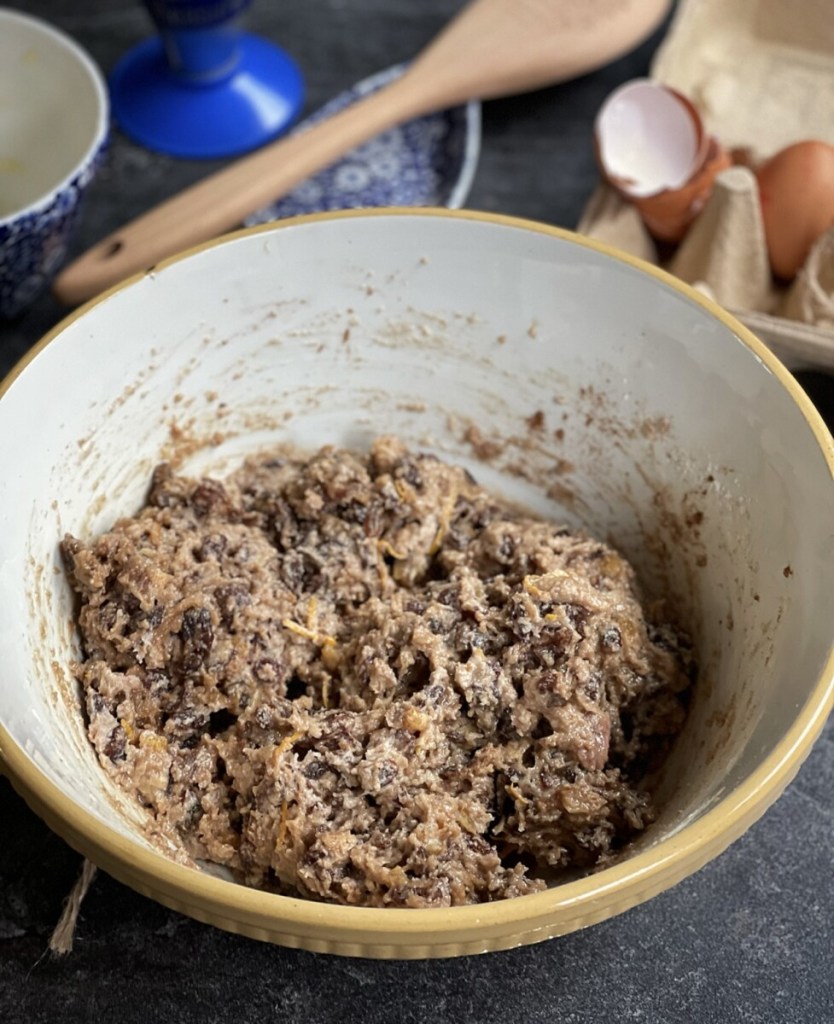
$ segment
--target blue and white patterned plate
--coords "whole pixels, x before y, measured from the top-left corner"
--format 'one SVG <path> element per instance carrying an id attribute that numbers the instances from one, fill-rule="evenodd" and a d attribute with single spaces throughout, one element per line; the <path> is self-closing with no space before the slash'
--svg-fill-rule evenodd
<path id="1" fill-rule="evenodd" d="M 244 223 L 252 225 L 300 214 L 348 208 L 399 205 L 461 207 L 466 200 L 474 175 L 480 148 L 480 105 L 476 100 L 464 105 L 409 121 L 375 137 L 274 203 L 249 216 Z M 299 131 L 327 118 L 388 84 L 403 73 L 405 65 L 398 65 L 369 77 L 328 102 L 294 131 Z"/>

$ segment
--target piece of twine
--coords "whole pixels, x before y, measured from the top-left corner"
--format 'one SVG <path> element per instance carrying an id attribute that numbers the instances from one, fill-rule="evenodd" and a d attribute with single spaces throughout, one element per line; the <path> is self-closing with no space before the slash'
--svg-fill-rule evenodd
<path id="1" fill-rule="evenodd" d="M 85 858 L 79 876 L 64 903 L 62 913 L 53 931 L 48 944 L 49 951 L 60 956 L 66 955 L 72 951 L 78 919 L 82 903 L 95 877 L 98 868 Z"/>

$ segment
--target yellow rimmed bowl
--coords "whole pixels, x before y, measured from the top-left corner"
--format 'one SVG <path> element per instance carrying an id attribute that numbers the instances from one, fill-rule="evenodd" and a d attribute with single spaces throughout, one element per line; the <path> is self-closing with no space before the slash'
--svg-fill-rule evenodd
<path id="1" fill-rule="evenodd" d="M 721 310 L 662 272 L 565 232 L 512 218 L 465 212 L 386 209 L 315 216 L 242 232 L 167 262 L 104 295 L 63 321 L 7 378 L 0 391 L 0 436 L 32 439 L 0 449 L 0 619 L 0 760 L 18 791 L 67 842 L 136 890 L 198 919 L 261 939 L 322 952 L 405 958 L 463 955 L 534 942 L 604 920 L 668 888 L 721 852 L 774 802 L 804 760 L 834 701 L 834 659 L 829 594 L 834 568 L 834 444 L 815 410 L 788 373 L 748 331 Z M 72 597 L 62 571 L 57 542 L 66 530 L 85 537 L 140 507 L 154 462 L 173 455 L 186 471 L 228 471 L 248 452 L 282 441 L 311 449 L 328 442 L 362 448 L 384 431 L 464 464 L 485 484 L 546 514 L 612 539 L 634 563 L 649 596 L 663 595 L 694 634 L 702 670 L 688 720 L 657 787 L 659 817 L 620 864 L 533 895 L 499 903 L 442 910 L 378 910 L 328 905 L 250 890 L 212 872 L 179 864 L 142 833 L 141 815 L 110 784 L 86 739 L 80 701 L 67 665 L 78 652 Z"/>

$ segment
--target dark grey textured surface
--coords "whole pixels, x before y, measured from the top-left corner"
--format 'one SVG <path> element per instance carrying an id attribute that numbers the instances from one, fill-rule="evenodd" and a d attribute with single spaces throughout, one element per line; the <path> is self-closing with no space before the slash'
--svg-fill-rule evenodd
<path id="1" fill-rule="evenodd" d="M 794 784 L 769 813 L 725 854 L 676 888 L 608 923 L 546 944 L 487 957 L 413 964 L 338 960 L 266 946 L 192 922 L 133 893 L 104 875 L 97 878 L 83 907 L 74 953 L 61 961 L 44 954 L 48 937 L 80 860 L 32 814 L 0 779 L 0 1023 L 66 1021 L 245 1022 L 280 1020 L 289 1024 L 471 1021 L 486 1024 L 583 1021 L 820 1024 L 834 1020 L 834 730 L 830 724 Z M 485 106 L 483 151 L 469 205 L 573 226 L 595 179 L 589 125 L 600 101 L 617 83 L 645 72 L 656 38 L 628 58 L 566 86 Z M 248 23 L 293 51 L 307 75 L 310 109 L 356 79 L 415 53 L 459 4 L 446 0 L 256 0 Z M 115 133 L 109 165 L 91 196 L 76 249 L 81 250 L 126 220 L 202 175 L 210 165 L 181 162 L 146 153 Z M 83 42 L 106 71 L 122 51 L 148 31 L 139 3 L 89 0 L 34 0 L 10 5 L 51 19 Z M 0 326 L 0 371 L 4 372 L 62 315 L 60 310 L 46 297 L 20 321 Z M 834 379 L 815 373 L 801 379 L 830 422 L 834 421 Z"/>

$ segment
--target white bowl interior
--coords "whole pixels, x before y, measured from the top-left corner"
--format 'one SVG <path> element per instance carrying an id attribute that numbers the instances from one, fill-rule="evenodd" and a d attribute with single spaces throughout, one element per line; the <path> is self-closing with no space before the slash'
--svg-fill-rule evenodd
<path id="1" fill-rule="evenodd" d="M 6 217 L 31 205 L 54 190 L 81 164 L 100 133 L 106 101 L 100 77 L 88 57 L 64 35 L 43 22 L 6 10 L 0 10 L 0 218 Z"/>
<path id="2" fill-rule="evenodd" d="M 0 437 L 28 439 L 0 450 L 0 646 L 4 664 L 0 720 L 14 741 L 68 797 L 119 832 L 130 835 L 132 813 L 120 804 L 86 740 L 78 697 L 66 666 L 76 652 L 72 598 L 62 571 L 57 544 L 65 530 L 85 537 L 140 507 L 152 467 L 162 456 L 182 455 L 185 469 L 226 471 L 245 452 L 283 441 L 310 449 L 329 442 L 360 448 L 385 431 L 465 464 L 481 482 L 560 520 L 582 524 L 617 543 L 637 567 L 648 593 L 663 594 L 695 636 L 702 669 L 690 717 L 661 782 L 663 813 L 643 843 L 660 842 L 706 811 L 759 767 L 808 699 L 832 650 L 828 587 L 834 567 L 834 486 L 820 446 L 802 413 L 773 372 L 718 319 L 694 299 L 624 262 L 553 234 L 478 219 L 404 214 L 305 221 L 237 238 L 152 273 L 71 321 L 14 381 L 0 402 Z M 489 455 L 473 427 L 498 450 Z M 529 418 L 541 411 L 543 430 Z"/>

